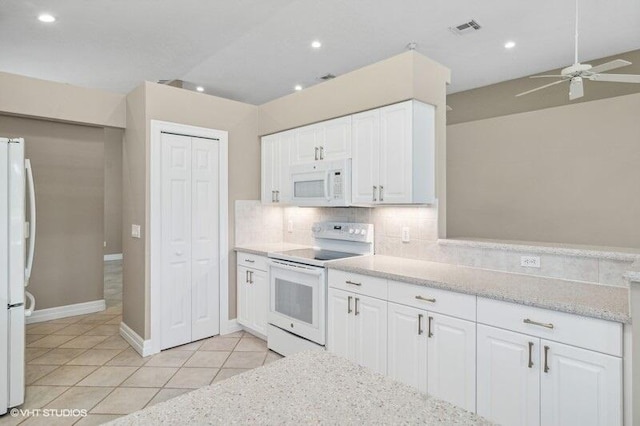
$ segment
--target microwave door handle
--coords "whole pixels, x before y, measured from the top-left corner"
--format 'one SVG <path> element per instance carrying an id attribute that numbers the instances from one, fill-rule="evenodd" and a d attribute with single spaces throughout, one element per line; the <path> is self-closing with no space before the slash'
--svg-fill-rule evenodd
<path id="1" fill-rule="evenodd" d="M 325 197 L 327 201 L 331 201 L 332 197 L 331 190 L 331 171 L 327 171 L 326 175 L 325 188 Z"/>

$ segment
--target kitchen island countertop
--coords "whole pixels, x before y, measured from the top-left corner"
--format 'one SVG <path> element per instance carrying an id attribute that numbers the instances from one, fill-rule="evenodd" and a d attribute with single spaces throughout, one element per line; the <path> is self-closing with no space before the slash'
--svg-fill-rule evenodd
<path id="1" fill-rule="evenodd" d="M 299 353 L 270 364 L 180 396 L 113 421 L 109 425 L 169 424 L 173 425 L 280 424 L 414 424 L 437 425 L 482 425 L 490 423 L 474 414 L 445 402 L 420 393 L 405 385 L 361 367 L 345 359 L 323 351 L 312 351 Z"/>

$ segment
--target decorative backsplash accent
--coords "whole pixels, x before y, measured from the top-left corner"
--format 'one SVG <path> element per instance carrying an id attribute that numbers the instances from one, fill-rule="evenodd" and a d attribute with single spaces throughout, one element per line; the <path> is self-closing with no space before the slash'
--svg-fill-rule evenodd
<path id="1" fill-rule="evenodd" d="M 262 205 L 259 201 L 236 201 L 236 245 L 246 245 L 273 242 L 285 242 L 308 245 L 312 244 L 311 226 L 314 222 L 327 221 L 374 223 L 376 254 L 439 262 L 495 270 L 620 286 L 628 286 L 628 282 L 623 276 L 633 262 L 593 257 L 532 253 L 506 249 L 491 249 L 438 243 L 437 224 L 437 208 L 433 206 L 421 206 L 361 208 L 357 207 L 343 208 L 322 208 L 276 207 Z M 520 264 L 521 256 L 540 256 L 540 268 L 524 267 Z M 409 230 L 409 242 L 402 242 L 402 230 L 406 226 Z"/>

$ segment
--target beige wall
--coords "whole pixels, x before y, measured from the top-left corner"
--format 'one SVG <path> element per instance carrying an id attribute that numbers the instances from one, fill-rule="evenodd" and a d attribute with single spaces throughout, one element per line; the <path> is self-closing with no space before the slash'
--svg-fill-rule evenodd
<path id="1" fill-rule="evenodd" d="M 640 94 L 635 94 L 448 126 L 447 160 L 448 204 L 448 236 L 453 237 L 467 237 L 583 244 L 640 248 L 640 131 Z"/>
<path id="2" fill-rule="evenodd" d="M 29 289 L 37 300 L 36 310 L 103 299 L 103 202 L 104 158 L 103 154 L 104 138 L 103 129 L 69 124 L 15 117 L 0 116 L 0 135 L 12 137 L 25 137 L 26 157 L 32 161 L 37 203 L 37 237 L 33 272 Z"/>
<path id="3" fill-rule="evenodd" d="M 125 132 L 123 144 L 123 180 L 122 197 L 123 213 L 122 220 L 123 224 L 122 235 L 123 265 L 123 322 L 141 336 L 145 336 L 145 313 L 147 309 L 145 282 L 145 246 L 144 239 L 132 238 L 130 232 L 132 224 L 145 225 L 146 207 L 145 201 L 147 190 L 146 175 L 147 171 L 146 122 L 145 90 L 147 86 L 143 84 L 128 94 L 126 99 L 127 125 Z M 147 233 L 143 228 L 142 237 Z"/>
<path id="4" fill-rule="evenodd" d="M 36 117 L 52 120 L 121 128 L 125 128 L 125 95 L 95 89 L 91 89 L 60 83 L 32 78 L 8 73 L 0 72 L 0 114 Z"/>
<path id="5" fill-rule="evenodd" d="M 567 83 L 521 97 L 515 97 L 516 94 L 541 86 L 552 81 L 545 79 L 532 79 L 525 77 L 453 94 L 447 97 L 447 104 L 454 109 L 447 114 L 448 124 L 455 124 L 465 122 L 565 105 L 573 104 L 636 93 L 640 93 L 640 84 L 633 84 L 585 81 L 585 97 L 569 102 L 568 94 L 569 88 Z M 595 65 L 619 58 L 631 61 L 632 65 L 610 71 L 613 73 L 640 74 L 640 49 L 612 56 L 586 62 Z M 540 73 L 555 75 L 559 74 L 560 68 Z"/>
<path id="6" fill-rule="evenodd" d="M 149 295 L 149 236 L 147 231 L 149 222 L 149 180 L 148 169 L 150 134 L 148 125 L 152 119 L 229 131 L 229 284 L 229 316 L 234 319 L 236 310 L 235 279 L 234 233 L 235 200 L 258 198 L 260 185 L 260 148 L 257 135 L 257 107 L 238 102 L 153 83 L 146 83 L 127 97 L 127 130 L 125 136 L 125 189 L 131 193 L 125 198 L 125 210 L 131 210 L 130 216 L 125 213 L 124 223 L 123 246 L 125 259 L 124 282 L 124 321 L 140 335 L 149 338 L 150 316 L 148 301 L 145 295 Z M 133 243 L 127 233 L 132 223 L 143 224 L 143 239 Z M 136 199 L 126 199 L 136 192 Z"/>
<path id="7" fill-rule="evenodd" d="M 124 133 L 122 129 L 108 128 L 104 128 L 104 157 L 105 167 L 104 190 L 105 202 L 104 200 L 105 211 L 104 215 L 105 221 L 104 230 L 105 234 L 104 239 L 105 243 L 104 254 L 117 254 L 122 253 L 122 179 L 123 175 L 122 164 L 122 145 Z"/>

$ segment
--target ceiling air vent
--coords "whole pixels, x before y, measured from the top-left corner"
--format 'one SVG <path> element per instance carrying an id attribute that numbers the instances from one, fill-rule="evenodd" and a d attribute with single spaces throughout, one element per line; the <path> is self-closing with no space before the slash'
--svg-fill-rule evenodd
<path id="1" fill-rule="evenodd" d="M 330 73 L 327 74 L 320 77 L 319 78 L 319 79 L 324 81 L 334 79 L 336 76 Z"/>
<path id="2" fill-rule="evenodd" d="M 452 32 L 457 35 L 462 35 L 474 32 L 482 28 L 476 21 L 473 19 L 465 23 L 456 26 L 448 27 Z"/>

